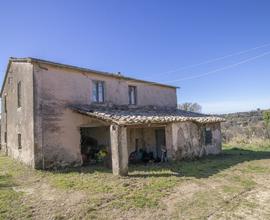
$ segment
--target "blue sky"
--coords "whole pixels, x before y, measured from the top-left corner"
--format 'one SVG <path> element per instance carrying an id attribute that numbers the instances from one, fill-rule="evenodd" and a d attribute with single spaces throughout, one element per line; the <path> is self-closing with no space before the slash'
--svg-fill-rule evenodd
<path id="1" fill-rule="evenodd" d="M 58 0 L 34 1 L 27 0 L 23 1 L 0 1 L 0 65 L 1 83 L 9 56 L 20 57 L 35 57 L 110 72 L 120 72 L 125 75 L 164 83 L 168 83 L 182 87 L 178 91 L 178 102 L 197 102 L 203 106 L 203 112 L 218 113 L 241 111 L 259 108 L 270 108 L 270 36 L 270 1 L 254 0 L 212 0 L 197 1 L 188 0 L 184 1 L 178 0 L 110 0 L 106 1 L 98 0 L 86 1 L 81 0 L 71 1 Z M 237 55 L 201 65 L 195 65 L 203 62 L 236 53 Z M 247 53 L 238 53 L 249 50 Z M 256 47 L 260 48 L 248 50 Z"/>

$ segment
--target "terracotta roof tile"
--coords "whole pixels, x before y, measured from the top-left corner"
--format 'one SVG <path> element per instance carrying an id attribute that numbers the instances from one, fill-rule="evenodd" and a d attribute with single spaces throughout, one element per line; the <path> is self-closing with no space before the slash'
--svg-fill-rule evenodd
<path id="1" fill-rule="evenodd" d="M 159 108 L 151 106 L 140 108 L 129 108 L 125 106 L 103 107 L 99 107 L 88 105 L 73 105 L 69 107 L 78 112 L 100 120 L 106 121 L 110 123 L 113 123 L 121 125 L 128 125 L 147 124 L 154 123 L 158 124 L 161 123 L 180 122 L 191 121 L 199 123 L 207 123 L 222 122 L 226 120 L 219 117 L 197 113 L 175 109 L 169 108 L 167 109 L 163 108 Z"/>

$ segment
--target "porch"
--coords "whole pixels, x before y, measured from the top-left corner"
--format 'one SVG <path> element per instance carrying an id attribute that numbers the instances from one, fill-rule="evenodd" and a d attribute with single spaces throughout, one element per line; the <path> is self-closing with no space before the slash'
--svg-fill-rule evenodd
<path id="1" fill-rule="evenodd" d="M 158 162 L 162 159 L 162 152 L 166 152 L 166 159 L 176 159 L 190 155 L 195 157 L 210 153 L 219 153 L 221 149 L 221 143 L 220 128 L 219 124 L 223 119 L 216 117 L 195 113 L 183 111 L 176 109 L 139 108 L 115 107 L 114 108 L 104 107 L 85 106 L 80 105 L 71 107 L 76 112 L 88 116 L 100 122 L 100 126 L 91 126 L 92 132 L 89 133 L 96 141 L 98 146 L 102 142 L 106 142 L 106 147 L 111 163 L 113 174 L 123 176 L 128 175 L 128 165 L 131 160 L 131 155 L 140 152 L 146 152 L 150 160 Z M 206 143 L 204 135 L 205 134 L 206 124 L 208 124 L 211 131 L 211 143 Z M 212 127 L 213 129 L 213 142 L 212 139 Z M 96 128 L 101 126 L 102 128 Z"/>
<path id="2" fill-rule="evenodd" d="M 164 152 L 168 147 L 166 144 L 166 125 L 134 126 L 105 125 L 103 124 L 99 126 L 95 125 L 97 127 L 84 126 L 80 128 L 81 138 L 81 150 L 83 163 L 86 165 L 99 163 L 107 167 L 112 167 L 113 173 L 117 175 L 127 175 L 128 171 L 128 164 L 130 163 L 135 164 L 153 162 L 160 162 L 164 156 Z"/>

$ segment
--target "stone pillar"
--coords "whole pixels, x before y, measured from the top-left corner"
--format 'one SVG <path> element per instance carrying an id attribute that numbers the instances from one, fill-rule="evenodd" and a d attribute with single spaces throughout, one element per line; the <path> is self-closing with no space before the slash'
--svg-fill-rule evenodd
<path id="1" fill-rule="evenodd" d="M 117 175 L 124 176 L 128 175 L 128 157 L 127 138 L 127 128 L 123 126 L 113 125 L 111 125 L 110 128 L 111 149 L 112 159 L 112 170 L 114 175 Z"/>

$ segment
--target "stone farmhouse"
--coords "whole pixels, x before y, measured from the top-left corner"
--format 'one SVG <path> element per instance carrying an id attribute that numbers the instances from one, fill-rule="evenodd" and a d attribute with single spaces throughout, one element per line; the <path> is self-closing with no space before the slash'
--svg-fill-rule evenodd
<path id="1" fill-rule="evenodd" d="M 217 154 L 221 152 L 221 134 L 220 123 L 223 119 L 212 116 L 178 110 L 177 106 L 176 87 L 127 77 L 120 74 L 109 73 L 83 68 L 32 58 L 10 58 L 8 64 L 1 92 L 2 103 L 1 134 L 1 150 L 11 157 L 37 169 L 47 169 L 60 166 L 80 166 L 84 163 L 91 163 L 94 156 L 107 158 L 115 175 L 127 175 L 129 162 L 132 152 L 148 153 L 152 159 L 159 161 L 165 151 L 167 160 L 176 160 L 199 157 L 210 154 Z"/>

